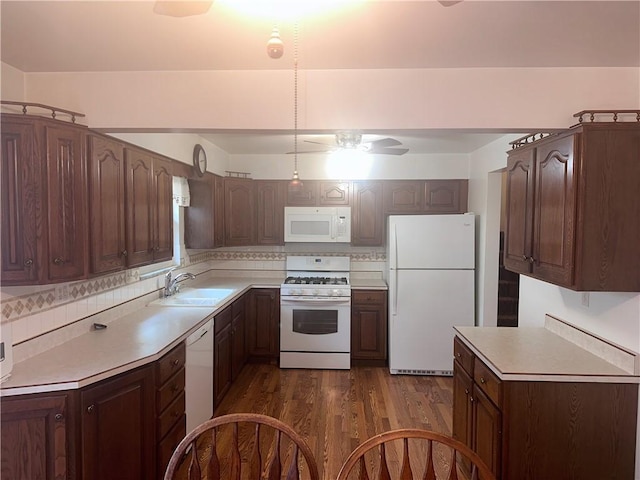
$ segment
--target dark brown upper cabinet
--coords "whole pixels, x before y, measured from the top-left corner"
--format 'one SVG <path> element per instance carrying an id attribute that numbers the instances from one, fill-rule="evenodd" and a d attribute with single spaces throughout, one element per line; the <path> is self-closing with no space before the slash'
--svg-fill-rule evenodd
<path id="1" fill-rule="evenodd" d="M 2 129 L 2 283 L 6 285 L 43 284 L 75 280 L 85 278 L 88 273 L 87 182 L 85 138 L 87 133 L 86 127 L 59 121 L 26 116 L 7 115 L 2 114 Z"/>
<path id="2" fill-rule="evenodd" d="M 640 291 L 640 257 L 637 253 L 640 236 L 640 196 L 637 191 L 640 174 L 640 122 L 600 122 L 579 125 L 569 130 L 516 148 L 509 153 L 507 169 L 506 202 L 506 220 L 504 262 L 507 269 L 575 290 L 586 291 Z"/>
<path id="3" fill-rule="evenodd" d="M 454 214 L 467 212 L 468 181 L 464 179 L 446 179 L 444 180 L 389 180 L 384 182 L 384 210 L 386 214 L 420 214 L 431 213 Z"/>

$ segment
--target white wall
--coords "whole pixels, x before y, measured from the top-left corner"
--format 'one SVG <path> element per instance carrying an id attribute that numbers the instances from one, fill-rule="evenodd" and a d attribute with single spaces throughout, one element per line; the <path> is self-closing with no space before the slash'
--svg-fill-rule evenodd
<path id="1" fill-rule="evenodd" d="M 439 179 L 454 178 L 468 178 L 468 154 L 446 155 L 421 155 L 409 153 L 401 156 L 375 155 L 364 154 L 355 158 L 337 158 L 335 162 L 329 155 L 302 154 L 298 156 L 298 170 L 302 179 L 392 179 L 425 178 Z M 230 160 L 234 170 L 251 173 L 251 178 L 270 179 L 290 178 L 293 172 L 294 160 L 293 155 L 231 155 Z"/>
<path id="2" fill-rule="evenodd" d="M 229 155 L 218 147 L 196 134 L 182 133 L 163 134 L 159 133 L 109 133 L 109 135 L 164 155 L 189 165 L 193 165 L 193 151 L 194 145 L 198 143 L 202 145 L 207 155 L 207 171 L 221 175 L 225 175 L 224 171 L 229 169 Z"/>
<path id="3" fill-rule="evenodd" d="M 0 61 L 0 97 L 2 100 L 17 101 L 25 101 L 25 77 L 24 73 L 10 65 Z"/>
<path id="4" fill-rule="evenodd" d="M 640 102 L 639 80 L 640 72 L 637 68 L 492 68 L 392 70 L 317 70 L 300 72 L 299 129 L 400 129 L 423 128 L 479 129 L 513 129 L 564 128 L 574 123 L 573 113 L 584 109 L 631 108 Z M 25 75 L 25 93 L 29 100 L 85 113 L 88 124 L 95 128 L 196 129 L 291 129 L 293 125 L 293 79 L 290 71 L 259 71 L 133 72 L 30 73 Z"/>

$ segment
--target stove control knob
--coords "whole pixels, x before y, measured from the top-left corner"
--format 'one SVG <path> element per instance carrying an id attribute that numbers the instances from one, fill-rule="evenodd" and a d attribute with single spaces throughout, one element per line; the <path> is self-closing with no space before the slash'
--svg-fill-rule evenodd
<path id="1" fill-rule="evenodd" d="M 339 289 L 334 289 L 331 291 L 331 295 L 334 296 L 340 296 L 341 292 Z"/>
<path id="2" fill-rule="evenodd" d="M 318 289 L 314 289 L 312 294 L 316 296 L 320 295 L 320 290 Z"/>

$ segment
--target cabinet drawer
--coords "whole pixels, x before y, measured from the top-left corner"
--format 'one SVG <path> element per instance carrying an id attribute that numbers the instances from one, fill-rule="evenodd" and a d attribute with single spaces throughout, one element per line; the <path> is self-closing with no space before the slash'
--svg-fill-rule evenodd
<path id="1" fill-rule="evenodd" d="M 352 290 L 352 304 L 364 304 L 366 305 L 371 304 L 385 304 L 386 300 L 386 292 L 382 290 Z"/>
<path id="2" fill-rule="evenodd" d="M 184 367 L 186 356 L 186 350 L 185 343 L 183 342 L 159 360 L 156 364 L 156 385 L 158 386 L 162 385 L 179 370 Z"/>
<path id="3" fill-rule="evenodd" d="M 180 393 L 184 391 L 185 385 L 185 369 L 181 368 L 174 376 L 157 389 L 156 398 L 157 411 L 162 412 Z"/>
<path id="4" fill-rule="evenodd" d="M 473 378 L 474 366 L 474 362 L 475 356 L 471 350 L 456 336 L 454 339 L 454 357 L 460 364 L 469 376 Z"/>
<path id="5" fill-rule="evenodd" d="M 183 390 L 178 397 L 161 413 L 157 420 L 157 437 L 162 439 L 179 418 L 185 415 L 185 410 L 186 406 L 185 401 L 185 393 Z"/>
<path id="6" fill-rule="evenodd" d="M 491 400 L 497 407 L 501 407 L 502 399 L 502 386 L 501 381 L 482 361 L 475 357 L 474 368 L 474 372 L 473 379 L 480 388 Z"/>
<path id="7" fill-rule="evenodd" d="M 173 452 L 182 439 L 186 436 L 186 415 L 183 414 L 182 418 L 176 423 L 158 445 L 157 455 L 158 467 L 158 472 L 163 472 L 165 471 Z"/>

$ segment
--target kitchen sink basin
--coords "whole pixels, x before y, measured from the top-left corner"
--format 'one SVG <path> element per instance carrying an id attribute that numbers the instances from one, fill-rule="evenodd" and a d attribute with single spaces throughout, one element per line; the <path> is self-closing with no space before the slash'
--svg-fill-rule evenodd
<path id="1" fill-rule="evenodd" d="M 218 288 L 184 288 L 177 293 L 169 297 L 160 298 L 149 303 L 149 305 L 158 306 L 173 306 L 202 307 L 215 307 L 233 293 L 234 289 Z"/>

